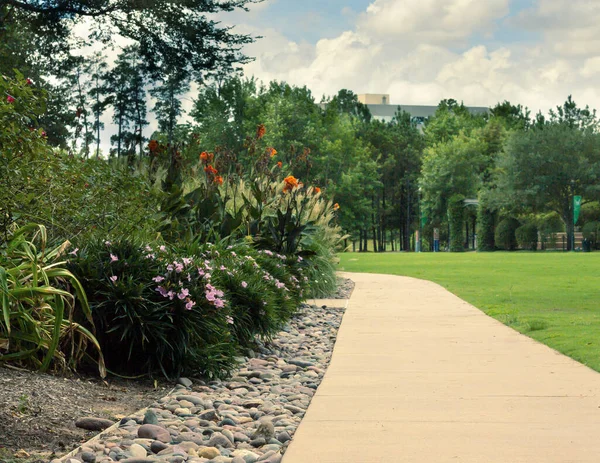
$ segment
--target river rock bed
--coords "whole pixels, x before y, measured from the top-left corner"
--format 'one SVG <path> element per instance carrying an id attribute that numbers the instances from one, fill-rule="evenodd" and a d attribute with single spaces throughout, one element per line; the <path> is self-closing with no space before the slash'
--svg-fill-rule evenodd
<path id="1" fill-rule="evenodd" d="M 260 346 L 255 358 L 244 358 L 235 374 L 230 380 L 205 382 L 180 378 L 180 384 L 170 394 L 154 403 L 147 409 L 122 419 L 119 423 L 78 449 L 75 454 L 52 462 L 81 463 L 109 463 L 115 461 L 126 463 L 149 463 L 154 462 L 177 463 L 252 463 L 256 462 L 273 463 L 280 462 L 328 366 L 344 310 L 340 308 L 303 305 L 300 311 L 282 331 L 270 343 Z"/>

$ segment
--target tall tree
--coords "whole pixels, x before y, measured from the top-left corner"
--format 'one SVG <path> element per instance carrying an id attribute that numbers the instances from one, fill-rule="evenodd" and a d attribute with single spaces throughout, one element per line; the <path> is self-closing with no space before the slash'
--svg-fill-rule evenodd
<path id="1" fill-rule="evenodd" d="M 0 4 L 0 49 L 12 46 L 10 42 L 18 28 L 28 25 L 29 41 L 48 44 L 48 48 L 61 49 L 68 55 L 70 48 L 79 46 L 73 39 L 72 31 L 75 25 L 84 23 L 88 31 L 87 41 L 109 44 L 118 35 L 138 44 L 145 60 L 151 69 L 169 69 L 174 67 L 187 72 L 203 73 L 244 62 L 248 59 L 240 52 L 240 48 L 253 40 L 249 35 L 235 34 L 230 27 L 222 26 L 208 15 L 244 8 L 261 0 L 154 0 L 142 1 L 120 0 L 73 0 L 69 1 L 39 0 L 3 0 Z"/>
<path id="2" fill-rule="evenodd" d="M 514 132 L 508 140 L 505 155 L 500 158 L 499 164 L 500 170 L 496 201 L 508 208 L 527 207 L 531 210 L 541 212 L 554 211 L 559 214 L 566 227 L 568 238 L 568 249 L 571 249 L 574 230 L 573 219 L 573 195 L 582 195 L 585 202 L 600 198 L 600 138 L 596 129 L 597 123 L 593 113 L 574 107 L 568 99 L 562 111 L 552 112 L 550 119 L 542 125 L 537 125 L 526 131 Z"/>
<path id="3" fill-rule="evenodd" d="M 183 112 L 182 104 L 180 97 L 189 90 L 189 84 L 187 74 L 175 68 L 160 77 L 158 85 L 151 89 L 150 94 L 157 100 L 153 109 L 159 124 L 159 130 L 167 135 L 168 143 L 172 144 L 174 132 L 178 119 Z"/>

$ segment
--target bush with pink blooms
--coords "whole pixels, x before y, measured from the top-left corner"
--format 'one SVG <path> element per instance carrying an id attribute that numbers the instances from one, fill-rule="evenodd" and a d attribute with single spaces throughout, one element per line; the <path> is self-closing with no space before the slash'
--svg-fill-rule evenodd
<path id="1" fill-rule="evenodd" d="M 245 243 L 188 245 L 185 250 L 163 244 L 145 244 L 124 240 L 102 240 L 80 249 L 70 260 L 69 267 L 78 277 L 86 290 L 108 371 L 120 374 L 161 374 L 173 378 L 181 374 L 225 377 L 235 365 L 234 358 L 255 346 L 255 337 L 269 338 L 286 323 L 299 305 L 306 287 L 291 271 L 292 264 L 285 256 L 266 251 L 257 251 Z"/>

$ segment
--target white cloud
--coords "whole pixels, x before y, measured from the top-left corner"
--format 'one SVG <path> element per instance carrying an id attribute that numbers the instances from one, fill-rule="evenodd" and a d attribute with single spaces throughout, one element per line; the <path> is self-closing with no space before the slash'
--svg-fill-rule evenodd
<path id="1" fill-rule="evenodd" d="M 387 40 L 398 38 L 402 38 L 411 42 L 419 41 L 427 43 L 447 43 L 451 41 L 462 40 L 477 31 L 486 31 L 493 27 L 493 21 L 508 14 L 508 0 L 375 0 L 361 17 L 358 25 L 359 29 Z"/>
<path id="2" fill-rule="evenodd" d="M 600 45 L 594 41 L 600 38 L 600 7 L 587 0 L 540 0 L 532 7 L 511 20 L 505 19 L 509 11 L 510 0 L 374 0 L 365 11 L 357 16 L 355 27 L 333 38 L 323 39 L 314 44 L 299 44 L 287 39 L 284 32 L 273 30 L 263 31 L 264 39 L 248 47 L 248 53 L 257 57 L 256 61 L 246 67 L 246 72 L 265 81 L 275 79 L 298 85 L 307 85 L 318 98 L 323 94 L 332 95 L 344 87 L 358 93 L 390 93 L 393 104 L 436 104 L 443 98 L 461 99 L 468 105 L 490 106 L 505 100 L 526 105 L 534 111 L 543 111 L 560 104 L 571 94 L 582 104 L 600 108 L 600 95 L 592 81 L 600 72 Z M 494 45 L 478 43 L 476 38 L 495 32 L 497 26 L 540 32 L 538 42 L 494 41 Z M 506 37 L 508 30 L 500 37 Z"/>
<path id="3" fill-rule="evenodd" d="M 520 13 L 513 23 L 526 29 L 541 32 L 545 38 L 546 43 L 558 54 L 569 57 L 597 55 L 600 51 L 600 7 L 596 0 L 537 0 L 534 6 Z"/>

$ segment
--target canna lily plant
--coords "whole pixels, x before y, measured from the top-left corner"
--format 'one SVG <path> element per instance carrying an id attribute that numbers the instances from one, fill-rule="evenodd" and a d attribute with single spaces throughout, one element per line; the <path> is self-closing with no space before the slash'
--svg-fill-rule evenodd
<path id="1" fill-rule="evenodd" d="M 59 370 L 75 369 L 86 354 L 89 344 L 98 352 L 98 364 L 100 375 L 104 377 L 106 372 L 100 347 L 94 333 L 77 321 L 85 321 L 93 327 L 91 313 L 84 290 L 75 276 L 65 268 L 66 251 L 70 243 L 66 242 L 52 249 L 47 249 L 47 230 L 43 225 L 30 224 L 14 230 L 0 250 L 0 362 L 18 363 L 46 371 L 52 367 Z"/>

